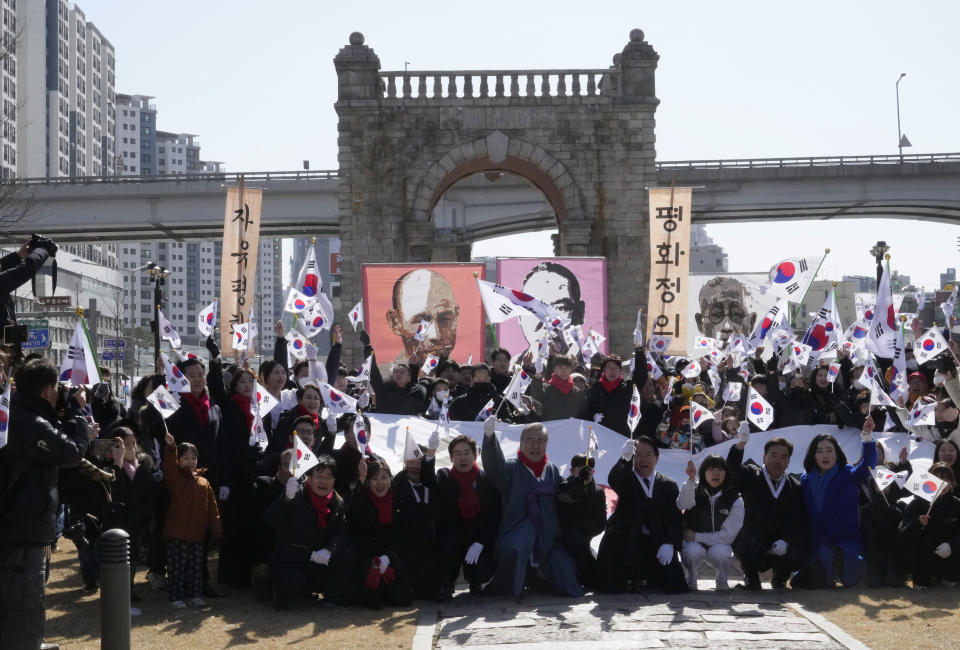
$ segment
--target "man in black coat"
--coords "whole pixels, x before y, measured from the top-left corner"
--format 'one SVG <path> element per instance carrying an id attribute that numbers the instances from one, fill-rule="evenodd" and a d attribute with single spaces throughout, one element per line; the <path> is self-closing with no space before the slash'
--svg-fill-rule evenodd
<path id="1" fill-rule="evenodd" d="M 728 470 L 736 488 L 744 499 L 745 513 L 744 525 L 733 545 L 734 553 L 740 562 L 745 575 L 745 582 L 740 589 L 761 590 L 759 572 L 773 568 L 773 588 L 783 588 L 792 572 L 799 569 L 803 561 L 804 531 L 806 527 L 803 500 L 799 481 L 796 477 L 785 474 L 793 451 L 793 443 L 783 438 L 772 438 L 764 446 L 763 467 L 750 460 L 744 462 L 744 449 L 749 438 L 748 427 L 741 424 L 738 443 L 730 447 L 726 461 Z"/>
<path id="2" fill-rule="evenodd" d="M 601 377 L 587 391 L 586 410 L 582 419 L 590 419 L 629 438 L 631 433 L 627 425 L 627 419 L 634 386 L 636 384 L 640 388 L 641 371 L 645 374 L 646 362 L 641 348 L 637 348 L 635 352 L 634 368 L 631 381 L 623 378 L 621 357 L 614 355 L 608 355 L 601 360 Z"/>
<path id="3" fill-rule="evenodd" d="M 588 587 L 598 586 L 596 563 L 590 545 L 592 539 L 604 530 L 607 517 L 606 499 L 603 489 L 596 485 L 593 476 L 593 466 L 587 466 L 587 456 L 583 454 L 576 454 L 571 461 L 570 474 L 557 488 L 557 507 L 560 524 L 561 543 L 576 563 L 581 584 Z"/>
<path id="4" fill-rule="evenodd" d="M 646 586 L 661 589 L 668 593 L 682 593 L 688 591 L 678 553 L 682 540 L 682 517 L 676 503 L 679 492 L 678 484 L 672 479 L 655 471 L 660 452 L 654 440 L 642 437 L 635 440 L 627 440 L 620 459 L 608 474 L 608 484 L 618 495 L 618 503 L 615 511 L 608 520 L 597 558 L 599 576 L 606 592 L 617 593 Z"/>
<path id="5" fill-rule="evenodd" d="M 219 460 L 217 440 L 221 418 L 220 406 L 211 403 L 207 389 L 203 363 L 198 358 L 189 358 L 177 364 L 179 368 L 190 384 L 190 392 L 180 393 L 181 404 L 178 410 L 167 419 L 167 427 L 178 444 L 186 442 L 196 445 L 198 452 L 198 466 L 207 468 L 206 476 L 215 490 L 219 487 Z"/>
<path id="6" fill-rule="evenodd" d="M 415 597 L 432 600 L 438 598 L 439 572 L 435 562 L 438 552 L 438 516 L 435 490 L 426 484 L 425 475 L 434 473 L 435 455 L 440 438 L 435 431 L 430 439 L 424 456 L 404 461 L 404 468 L 393 477 L 391 484 L 394 496 L 394 504 L 406 524 L 398 551 L 409 570 Z"/>
<path id="7" fill-rule="evenodd" d="M 499 393 L 503 393 L 510 382 L 512 377 L 510 370 L 511 355 L 509 351 L 503 348 L 497 348 L 490 355 L 491 362 L 490 381 Z"/>
<path id="8" fill-rule="evenodd" d="M 501 495 L 477 464 L 478 451 L 476 442 L 468 436 L 460 435 L 449 442 L 448 450 L 453 466 L 434 472 L 434 462 L 424 466 L 421 475 L 425 484 L 436 490 L 438 496 L 441 585 L 440 599 L 451 596 L 462 565 L 464 577 L 470 586 L 470 593 L 480 593 L 483 585 L 491 579 L 495 570 L 494 547 L 501 515 Z"/>
<path id="9" fill-rule="evenodd" d="M 277 610 L 288 609 L 294 596 L 322 592 L 325 600 L 345 606 L 349 599 L 349 573 L 353 558 L 348 539 L 344 502 L 334 490 L 336 462 L 328 456 L 319 456 L 319 463 L 308 471 L 302 490 L 295 478 L 290 477 L 285 486 L 284 495 L 276 500 L 267 510 L 264 519 L 267 524 L 276 528 L 276 547 L 270 559 L 271 575 L 274 585 L 274 605 Z"/>
<path id="10" fill-rule="evenodd" d="M 473 367 L 472 374 L 473 382 L 466 392 L 453 400 L 450 404 L 449 411 L 450 419 L 456 421 L 476 421 L 478 415 L 488 402 L 493 401 L 494 412 L 504 398 L 491 382 L 489 367 L 485 364 L 478 364 Z M 512 407 L 508 404 L 502 407 L 498 419 L 510 421 L 508 417 Z"/>
<path id="11" fill-rule="evenodd" d="M 9 348 L 16 360 L 20 359 L 20 343 L 5 340 L 6 326 L 16 326 L 14 293 L 18 288 L 33 278 L 45 261 L 56 253 L 57 245 L 48 238 L 30 239 L 22 245 L 17 252 L 10 253 L 0 258 L 0 344 Z"/>
<path id="12" fill-rule="evenodd" d="M 81 413 L 86 404 L 83 388 L 70 398 L 63 400 L 64 412 L 59 420 L 55 411 L 61 396 L 58 390 L 58 369 L 47 359 L 33 359 L 19 368 L 15 376 L 16 393 L 12 395 L 9 420 L 1 429 L 8 432 L 7 445 L 0 450 L 0 553 L 0 648 L 39 648 L 44 637 L 45 619 L 44 598 L 45 590 L 46 547 L 54 544 L 59 495 L 58 490 L 59 468 L 76 467 L 86 453 L 90 440 L 96 437 L 97 427 L 88 427 Z"/>
<path id="13" fill-rule="evenodd" d="M 251 503 L 251 509 L 248 516 L 257 523 L 254 534 L 249 541 L 253 563 L 251 572 L 253 589 L 258 600 L 271 601 L 273 596 L 272 581 L 270 575 L 269 558 L 276 545 L 276 528 L 266 523 L 264 518 L 270 506 L 284 495 L 287 482 L 292 476 L 289 470 L 290 458 L 296 452 L 288 448 L 279 455 L 277 467 L 274 474 L 259 476 L 253 481 Z"/>

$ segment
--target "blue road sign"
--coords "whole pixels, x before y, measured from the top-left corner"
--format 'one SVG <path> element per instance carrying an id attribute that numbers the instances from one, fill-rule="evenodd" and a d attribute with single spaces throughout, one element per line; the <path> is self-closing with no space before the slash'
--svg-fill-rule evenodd
<path id="1" fill-rule="evenodd" d="M 121 349 L 126 347 L 126 343 L 125 339 L 103 339 L 103 346 L 109 348 L 121 348 Z"/>
<path id="2" fill-rule="evenodd" d="M 117 351 L 111 350 L 101 352 L 101 356 L 104 361 L 112 361 L 116 359 L 123 361 L 124 359 L 124 352 L 121 350 Z"/>
<path id="3" fill-rule="evenodd" d="M 35 320 L 21 320 L 20 324 L 28 326 L 28 340 L 20 346 L 24 349 L 50 348 L 49 324 L 47 319 L 37 319 Z"/>

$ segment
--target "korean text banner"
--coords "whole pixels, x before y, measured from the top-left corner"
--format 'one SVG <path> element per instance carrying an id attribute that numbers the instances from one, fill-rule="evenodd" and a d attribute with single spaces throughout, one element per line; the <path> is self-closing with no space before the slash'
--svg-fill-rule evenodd
<path id="1" fill-rule="evenodd" d="M 658 335 L 672 338 L 668 351 L 669 355 L 684 354 L 687 350 L 687 308 L 689 289 L 689 250 L 692 188 L 650 188 L 649 194 L 650 248 L 650 269 L 646 336 Z"/>
<path id="2" fill-rule="evenodd" d="M 220 307 L 221 349 L 226 352 L 232 349 L 232 324 L 245 322 L 253 305 L 256 283 L 256 271 L 262 196 L 262 190 L 230 186 L 227 190 L 221 265 Z"/>
<path id="3" fill-rule="evenodd" d="M 592 329 L 607 338 L 606 264 L 603 258 L 502 258 L 497 261 L 498 284 L 522 291 L 554 307 L 564 315 L 570 317 L 572 326 L 580 326 L 584 337 Z M 524 311 L 519 317 L 500 324 L 498 333 L 499 345 L 515 355 L 522 354 L 539 338 L 543 326 L 536 318 Z M 561 350 L 566 347 L 562 332 L 555 332 L 556 343 Z M 599 345 L 601 354 L 607 354 L 608 344 L 606 340 Z"/>
<path id="4" fill-rule="evenodd" d="M 478 361 L 483 358 L 485 337 L 483 307 L 474 273 L 485 279 L 484 264 L 367 264 L 362 266 L 363 295 L 366 318 L 365 326 L 375 349 L 378 364 L 383 367 L 401 358 L 404 363 L 415 352 L 422 360 L 427 354 L 445 355 L 463 364 L 471 355 Z"/>

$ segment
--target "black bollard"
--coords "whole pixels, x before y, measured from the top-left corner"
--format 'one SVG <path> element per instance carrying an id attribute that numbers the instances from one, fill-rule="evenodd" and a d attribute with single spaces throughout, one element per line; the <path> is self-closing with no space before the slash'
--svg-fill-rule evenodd
<path id="1" fill-rule="evenodd" d="M 110 529 L 102 534 L 99 541 L 99 548 L 101 587 L 100 594 L 101 616 L 101 648 L 105 650 L 129 650 L 131 646 L 130 639 L 131 616 L 130 611 L 130 571 L 129 536 L 123 529 Z"/>

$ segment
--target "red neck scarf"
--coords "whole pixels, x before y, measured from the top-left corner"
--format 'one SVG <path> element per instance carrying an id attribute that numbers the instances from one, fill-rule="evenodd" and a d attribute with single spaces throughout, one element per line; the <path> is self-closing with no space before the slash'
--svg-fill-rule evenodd
<path id="1" fill-rule="evenodd" d="M 251 431 L 254 419 L 254 415 L 251 411 L 250 406 L 252 401 L 250 396 L 245 397 L 239 394 L 235 394 L 231 397 L 240 408 L 245 417 L 246 429 L 247 434 Z"/>
<path id="2" fill-rule="evenodd" d="M 608 392 L 612 392 L 619 387 L 622 381 L 622 376 L 617 378 L 616 380 L 612 382 L 607 380 L 605 376 L 601 374 L 600 382 L 604 389 Z"/>
<path id="3" fill-rule="evenodd" d="M 376 508 L 378 516 L 378 520 L 381 525 L 388 525 L 392 522 L 393 496 L 392 490 L 389 490 L 383 497 L 379 497 L 369 490 L 369 498 Z"/>
<path id="4" fill-rule="evenodd" d="M 181 393 L 181 397 L 190 405 L 196 417 L 200 424 L 202 429 L 206 429 L 209 421 L 209 413 L 210 407 L 209 398 L 207 392 L 203 391 L 198 397 L 189 392 Z"/>
<path id="5" fill-rule="evenodd" d="M 548 461 L 546 453 L 541 461 L 537 462 L 532 461 L 525 456 L 521 451 L 518 451 L 518 458 L 520 462 L 530 469 L 539 480 Z"/>
<path id="6" fill-rule="evenodd" d="M 548 382 L 548 383 L 559 391 L 564 395 L 569 395 L 574 387 L 574 382 L 569 376 L 567 380 L 562 380 L 554 372 Z"/>
<path id="7" fill-rule="evenodd" d="M 330 512 L 329 505 L 332 500 L 334 492 L 332 491 L 325 497 L 317 495 L 311 487 L 306 486 L 304 490 L 310 501 L 318 516 L 318 523 L 321 529 L 327 528 L 327 523 Z"/>
<path id="8" fill-rule="evenodd" d="M 298 416 L 308 416 L 313 418 L 314 427 L 317 435 L 321 434 L 320 433 L 319 411 L 316 413 L 311 413 L 306 410 L 302 405 L 303 404 L 297 403 L 297 410 Z"/>
<path id="9" fill-rule="evenodd" d="M 452 467 L 450 470 L 450 476 L 457 484 L 459 488 L 459 496 L 458 503 L 460 515 L 464 522 L 469 522 L 475 519 L 478 515 L 480 511 L 480 504 L 477 492 L 474 484 L 479 474 L 479 466 L 475 463 L 467 472 L 461 472 Z"/>

